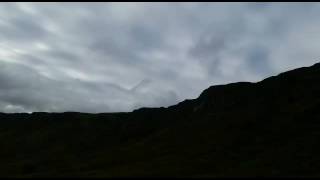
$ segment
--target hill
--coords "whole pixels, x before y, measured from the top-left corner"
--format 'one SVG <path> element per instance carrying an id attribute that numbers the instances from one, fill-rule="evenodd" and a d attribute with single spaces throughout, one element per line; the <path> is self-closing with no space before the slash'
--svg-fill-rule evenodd
<path id="1" fill-rule="evenodd" d="M 320 83 L 320 64 L 316 64 L 310 67 L 304 67 L 273 76 L 256 83 L 242 82 L 213 86 L 203 91 L 197 99 L 187 100 L 166 108 L 143 108 L 127 113 L 111 113 L 91 114 L 74 112 L 56 113 L 36 113 L 28 114 L 24 113 L 10 114 L 0 113 L 0 177 L 139 177 L 144 176 L 169 177 L 220 177 L 243 176 L 320 176 Z"/>

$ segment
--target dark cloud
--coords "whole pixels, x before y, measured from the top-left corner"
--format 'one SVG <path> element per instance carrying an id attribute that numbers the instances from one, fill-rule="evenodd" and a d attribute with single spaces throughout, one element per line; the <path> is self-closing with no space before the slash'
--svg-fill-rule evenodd
<path id="1" fill-rule="evenodd" d="M 187 98 L 196 98 L 202 90 L 211 85 L 239 81 L 257 81 L 263 78 L 295 67 L 311 65 L 316 62 L 319 56 L 320 25 L 316 18 L 320 15 L 319 3 L 149 3 L 91 3 L 1 3 L 0 8 L 0 111 L 9 112 L 52 111 L 73 111 L 96 112 L 129 111 L 144 106 L 158 107 L 171 105 Z"/>

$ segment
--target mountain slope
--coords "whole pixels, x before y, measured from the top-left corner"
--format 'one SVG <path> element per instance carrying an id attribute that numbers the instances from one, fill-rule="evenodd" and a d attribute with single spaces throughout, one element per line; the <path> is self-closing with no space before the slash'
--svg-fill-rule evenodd
<path id="1" fill-rule="evenodd" d="M 166 108 L 142 108 L 129 113 L 113 113 L 91 114 L 70 112 L 64 113 L 0 114 L 0 176 L 31 177 L 101 177 L 124 176 L 187 176 L 196 177 L 211 176 L 215 177 L 224 176 L 319 176 L 320 160 L 320 113 L 320 63 L 309 67 L 300 68 L 271 77 L 257 83 L 242 82 L 209 87 L 196 99 L 184 101 L 176 105 Z"/>

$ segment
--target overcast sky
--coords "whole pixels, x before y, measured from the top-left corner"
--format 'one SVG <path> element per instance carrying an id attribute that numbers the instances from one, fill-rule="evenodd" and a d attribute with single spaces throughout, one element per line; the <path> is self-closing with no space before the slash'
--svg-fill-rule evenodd
<path id="1" fill-rule="evenodd" d="M 212 85 L 241 81 L 259 81 L 271 75 L 275 75 L 283 71 L 303 66 L 309 66 L 320 61 L 320 3 L 314 3 L 119 3 L 0 3 L 0 112 L 30 112 L 39 111 L 60 112 L 64 111 L 99 112 L 129 111 L 141 107 L 167 107 L 185 99 L 196 98 L 205 89 Z"/>

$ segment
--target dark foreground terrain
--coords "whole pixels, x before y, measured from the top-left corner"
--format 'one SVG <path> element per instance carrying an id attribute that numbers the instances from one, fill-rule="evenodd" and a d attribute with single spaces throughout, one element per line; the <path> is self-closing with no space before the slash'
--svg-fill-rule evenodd
<path id="1" fill-rule="evenodd" d="M 129 113 L 104 113 L 100 114 L 68 113 L 0 114 L 0 177 L 86 177 L 165 176 L 191 177 L 250 176 L 320 176 L 320 64 L 316 64 L 310 67 L 299 68 L 264 80 L 257 83 L 242 82 L 224 85 L 214 86 L 207 89 L 196 99 L 184 101 L 176 105 L 166 108 L 142 108 Z"/>

